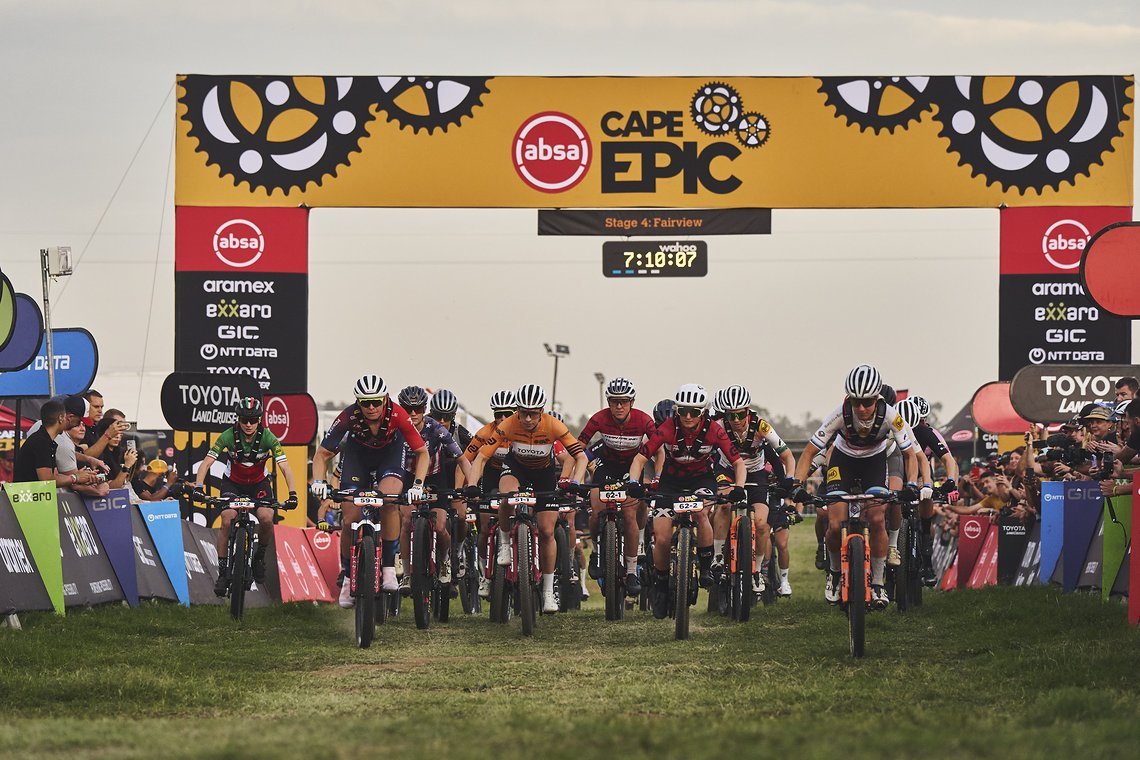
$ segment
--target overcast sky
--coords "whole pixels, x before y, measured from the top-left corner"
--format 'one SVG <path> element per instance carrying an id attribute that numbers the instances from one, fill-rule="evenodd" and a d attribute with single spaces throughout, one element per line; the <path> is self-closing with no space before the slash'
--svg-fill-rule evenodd
<path id="1" fill-rule="evenodd" d="M 157 400 L 161 380 L 173 369 L 173 87 L 176 74 L 694 75 L 707 76 L 914 74 L 1135 74 L 1140 67 L 1140 5 L 1133 1 L 899 3 L 595 1 L 564 3 L 506 2 L 197 2 L 178 5 L 149 2 L 0 2 L 0 265 L 19 291 L 39 296 L 38 248 L 69 244 L 79 259 L 73 278 L 52 288 L 55 326 L 86 326 L 100 343 L 101 363 L 95 387 L 144 426 L 163 426 Z M 310 391 L 317 401 L 347 399 L 357 374 L 378 371 L 395 388 L 412 383 L 448 387 L 480 412 L 492 390 L 531 381 L 550 385 L 552 365 L 541 343 L 568 343 L 573 353 L 560 367 L 558 398 L 573 415 L 597 409 L 596 372 L 633 377 L 646 408 L 684 382 L 747 384 L 756 402 L 793 417 L 826 412 L 840 400 L 845 371 L 862 360 L 877 364 L 889 382 L 943 402 L 951 414 L 997 373 L 997 211 L 774 211 L 772 236 L 709 239 L 710 274 L 702 280 L 619 282 L 601 278 L 601 238 L 538 238 L 534 211 L 321 210 L 310 215 Z M 363 320 L 350 297 L 367 284 L 383 289 L 387 317 L 378 324 Z M 678 318 L 677 300 L 687 293 L 707 303 L 707 311 Z M 494 307 L 501 290 L 511 290 L 514 312 Z M 867 305 L 856 320 L 844 304 L 852 297 Z"/>

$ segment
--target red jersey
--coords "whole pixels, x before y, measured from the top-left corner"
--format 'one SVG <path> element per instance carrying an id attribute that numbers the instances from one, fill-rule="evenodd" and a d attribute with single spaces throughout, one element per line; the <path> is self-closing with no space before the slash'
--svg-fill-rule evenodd
<path id="1" fill-rule="evenodd" d="M 680 437 L 675 417 L 671 417 L 650 432 L 648 441 L 641 447 L 641 454 L 650 459 L 663 445 L 666 452 L 663 474 L 685 478 L 697 476 L 712 472 L 716 451 L 720 451 L 731 465 L 739 460 L 739 453 L 721 424 L 705 417 L 693 431 L 687 431 Z"/>
<path id="2" fill-rule="evenodd" d="M 321 443 L 322 447 L 330 451 L 338 451 L 343 441 L 348 440 L 369 449 L 381 449 L 393 443 L 398 433 L 402 433 L 408 448 L 414 451 L 425 448 L 425 443 L 421 435 L 412 423 L 407 412 L 389 399 L 379 419 L 380 425 L 376 433 L 372 432 L 358 405 L 354 404 L 341 412 L 330 427 Z"/>
<path id="3" fill-rule="evenodd" d="M 598 455 L 602 462 L 609 464 L 629 465 L 638 451 L 655 429 L 653 419 L 643 411 L 632 408 L 624 424 L 618 424 L 609 408 L 601 410 L 591 417 L 577 438 L 587 448 L 596 432 L 601 434 L 603 446 Z"/>

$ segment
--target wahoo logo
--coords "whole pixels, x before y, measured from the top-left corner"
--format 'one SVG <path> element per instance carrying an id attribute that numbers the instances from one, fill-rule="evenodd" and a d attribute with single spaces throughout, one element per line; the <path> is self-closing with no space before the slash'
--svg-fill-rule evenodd
<path id="1" fill-rule="evenodd" d="M 218 227 L 213 236 L 213 246 L 215 254 L 220 261 L 233 268 L 246 268 L 257 262 L 264 253 L 264 237 L 260 229 L 250 221 L 243 219 L 233 219 Z"/>

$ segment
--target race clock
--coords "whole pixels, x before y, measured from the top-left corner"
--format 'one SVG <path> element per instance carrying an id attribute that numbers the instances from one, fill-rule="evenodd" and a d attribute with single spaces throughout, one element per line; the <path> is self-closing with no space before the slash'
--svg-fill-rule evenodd
<path id="1" fill-rule="evenodd" d="M 667 277 L 704 277 L 708 270 L 707 246 L 704 241 L 631 241 L 603 242 L 603 273 L 605 277 L 624 278 Z"/>

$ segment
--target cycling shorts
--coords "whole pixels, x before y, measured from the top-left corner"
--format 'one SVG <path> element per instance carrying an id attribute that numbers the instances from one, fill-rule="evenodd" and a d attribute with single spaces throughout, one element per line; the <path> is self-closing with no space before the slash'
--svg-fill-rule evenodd
<path id="1" fill-rule="evenodd" d="M 903 454 L 896 446 L 887 458 L 887 473 L 888 477 L 897 477 L 901 480 L 904 477 Z"/>
<path id="2" fill-rule="evenodd" d="M 556 490 L 558 478 L 556 468 L 553 462 L 548 466 L 540 469 L 534 469 L 523 466 L 514 458 L 513 454 L 508 454 L 503 463 L 502 474 L 514 476 L 518 481 L 520 489 L 530 488 L 537 492 L 549 492 Z"/>
<path id="3" fill-rule="evenodd" d="M 744 486 L 747 494 L 747 501 L 750 505 L 759 503 L 768 504 L 769 493 L 768 476 L 767 471 L 749 472 Z"/>
<path id="4" fill-rule="evenodd" d="M 603 486 L 607 481 L 617 483 L 625 480 L 629 470 L 628 466 L 620 463 L 611 463 L 601 462 L 595 469 L 590 478 L 591 485 L 598 487 Z"/>
<path id="5" fill-rule="evenodd" d="M 485 468 L 480 481 L 480 487 L 482 495 L 488 495 L 498 492 L 499 481 L 502 473 L 501 468 L 494 468 L 489 467 Z"/>
<path id="6" fill-rule="evenodd" d="M 343 443 L 341 450 L 341 488 L 371 489 L 386 477 L 395 477 L 403 481 L 406 472 L 404 468 L 404 440 L 402 434 L 397 433 L 392 442 L 383 448 L 372 448 L 359 445 L 350 438 Z"/>
<path id="7" fill-rule="evenodd" d="M 834 448 L 827 463 L 825 474 L 825 492 L 830 493 L 838 491 L 851 493 L 857 486 L 862 493 L 873 487 L 887 487 L 887 455 L 885 451 L 866 457 L 854 457 Z"/>
<path id="8" fill-rule="evenodd" d="M 256 483 L 241 483 L 230 480 L 227 476 L 221 479 L 221 493 L 239 495 L 259 500 L 269 500 L 274 498 L 273 493 L 274 489 L 272 479 L 267 477 Z"/>
<path id="9" fill-rule="evenodd" d="M 664 474 L 660 480 L 657 490 L 657 496 L 652 497 L 649 512 L 649 518 L 667 517 L 671 519 L 675 516 L 672 507 L 673 501 L 672 497 L 684 492 L 689 492 L 699 489 L 708 489 L 713 495 L 718 490 L 715 475 L 710 472 L 688 477 Z"/>

